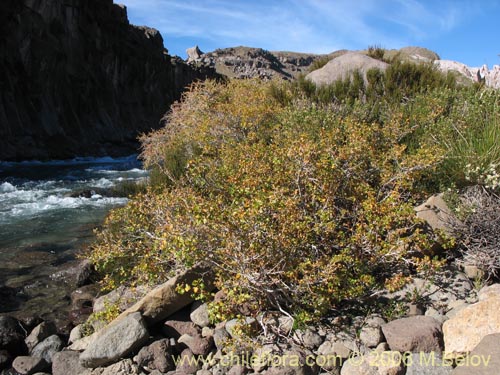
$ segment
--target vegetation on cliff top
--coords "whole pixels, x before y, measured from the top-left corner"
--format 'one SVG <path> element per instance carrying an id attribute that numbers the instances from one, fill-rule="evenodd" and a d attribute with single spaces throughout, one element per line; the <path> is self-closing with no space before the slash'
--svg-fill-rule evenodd
<path id="1" fill-rule="evenodd" d="M 243 306 L 247 312 L 255 313 L 270 308 L 285 311 L 303 320 L 319 317 L 346 301 L 366 300 L 379 288 L 398 288 L 414 274 L 431 270 L 440 262 L 430 258 L 436 234 L 425 230 L 414 213 L 414 206 L 429 194 L 445 188 L 485 182 L 484 174 L 496 168 L 498 157 L 498 93 L 478 87 L 458 88 L 428 65 L 413 66 L 401 62 L 385 73 L 371 72 L 367 86 L 360 77 L 319 88 L 302 79 L 294 83 L 246 80 L 217 83 L 210 81 L 194 85 L 179 104 L 173 107 L 166 127 L 143 137 L 143 159 L 152 173 L 148 191 L 134 197 L 127 206 L 113 211 L 107 219 L 89 255 L 104 277 L 103 284 L 108 289 L 124 284 L 160 283 L 176 271 L 202 261 L 211 263 L 216 271 L 216 287 L 227 295 L 224 303 L 212 303 L 213 318 L 221 319 L 238 314 Z M 192 285 L 189 289 L 203 297 L 203 285 Z"/>

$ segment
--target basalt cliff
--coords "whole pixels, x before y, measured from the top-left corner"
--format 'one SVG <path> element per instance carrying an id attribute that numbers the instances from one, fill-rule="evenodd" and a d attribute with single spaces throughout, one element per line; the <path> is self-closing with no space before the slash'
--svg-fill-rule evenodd
<path id="1" fill-rule="evenodd" d="M 109 0 L 1 0 L 0 5 L 0 160 L 67 158 L 79 155 L 114 155 L 132 153 L 137 150 L 137 135 L 159 126 L 159 120 L 181 93 L 187 84 L 210 73 L 189 66 L 177 58 L 172 58 L 164 47 L 162 36 L 153 28 L 131 25 L 128 20 L 126 8 Z"/>

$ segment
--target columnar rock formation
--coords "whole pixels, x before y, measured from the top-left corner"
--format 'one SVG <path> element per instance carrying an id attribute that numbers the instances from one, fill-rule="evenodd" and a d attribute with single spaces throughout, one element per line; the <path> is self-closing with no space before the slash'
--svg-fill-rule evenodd
<path id="1" fill-rule="evenodd" d="M 137 147 L 136 139 L 139 134 L 158 126 L 159 120 L 174 100 L 178 98 L 184 86 L 201 75 L 182 61 L 172 61 L 163 45 L 163 39 L 158 30 L 130 25 L 125 7 L 108 0 L 1 0 L 0 5 L 0 159 L 63 158 L 81 155 L 117 154 L 132 153 Z"/>

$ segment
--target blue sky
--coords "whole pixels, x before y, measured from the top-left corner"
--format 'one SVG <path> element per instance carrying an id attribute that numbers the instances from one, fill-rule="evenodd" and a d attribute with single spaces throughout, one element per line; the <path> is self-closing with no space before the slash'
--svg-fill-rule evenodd
<path id="1" fill-rule="evenodd" d="M 435 51 L 444 59 L 456 60 L 472 66 L 500 64 L 500 0 L 274 0 L 114 0 L 127 5 L 130 22 L 139 25 L 146 25 L 161 30 L 165 46 L 170 53 L 186 58 L 185 49 L 197 44 L 204 53 L 215 49 L 242 45 L 267 49 L 317 53 L 326 53 L 341 49 L 363 49 L 370 45 L 379 45 L 385 48 L 398 48 L 406 46 L 422 46 Z"/>

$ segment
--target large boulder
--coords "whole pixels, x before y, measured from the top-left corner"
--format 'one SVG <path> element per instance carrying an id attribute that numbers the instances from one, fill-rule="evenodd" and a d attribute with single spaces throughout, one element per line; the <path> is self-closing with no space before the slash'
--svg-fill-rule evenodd
<path id="1" fill-rule="evenodd" d="M 428 316 L 413 316 L 392 321 L 382 326 L 383 333 L 391 350 L 402 352 L 422 352 L 427 353 L 436 351 L 440 353 L 443 349 L 443 335 L 440 323 L 433 318 Z"/>
<path id="2" fill-rule="evenodd" d="M 31 375 L 44 370 L 50 367 L 44 359 L 40 357 L 26 356 L 19 356 L 13 361 L 12 366 L 19 374 L 26 375 Z"/>
<path id="3" fill-rule="evenodd" d="M 335 58 L 328 62 L 325 66 L 310 73 L 305 77 L 309 80 L 313 82 L 317 85 L 327 85 L 339 80 L 351 77 L 355 71 L 359 71 L 366 81 L 367 72 L 371 69 L 378 69 L 382 71 L 385 71 L 389 65 L 383 61 L 377 60 L 364 54 L 356 52 L 350 52 Z"/>
<path id="4" fill-rule="evenodd" d="M 500 333 L 500 296 L 493 294 L 490 297 L 482 300 L 461 310 L 443 324 L 443 328 L 445 348 L 447 353 L 467 353 L 473 350 L 480 342 L 484 337 L 490 334 Z"/>
<path id="5" fill-rule="evenodd" d="M 140 313 L 136 312 L 130 314 L 122 319 L 114 321 L 96 334 L 85 350 L 80 354 L 80 364 L 85 367 L 94 368 L 108 365 L 114 363 L 119 359 L 140 348 L 149 338 L 149 334 L 145 322 Z"/>
<path id="6" fill-rule="evenodd" d="M 157 323 L 165 319 L 174 313 L 180 310 L 194 301 L 193 296 L 189 293 L 179 294 L 177 290 L 179 285 L 191 284 L 195 280 L 203 279 L 206 288 L 210 291 L 213 289 L 213 273 L 207 265 L 198 265 L 172 278 L 165 283 L 159 286 L 148 293 L 144 297 L 131 307 L 122 313 L 116 320 L 119 320 L 133 313 L 140 312 L 146 322 L 150 325 Z"/>
<path id="7" fill-rule="evenodd" d="M 25 340 L 26 345 L 30 351 L 38 344 L 45 339 L 50 336 L 56 334 L 57 330 L 55 324 L 51 322 L 42 322 L 32 330 L 29 336 Z"/>
<path id="8" fill-rule="evenodd" d="M 61 339 L 56 335 L 51 335 L 45 339 L 35 346 L 31 352 L 31 355 L 37 357 L 42 357 L 46 362 L 50 364 L 52 363 L 52 359 L 55 354 L 63 349 L 64 345 Z"/>
<path id="9" fill-rule="evenodd" d="M 500 334 L 492 334 L 484 337 L 480 342 L 468 356 L 457 360 L 458 366 L 453 370 L 452 375 L 498 375 L 500 371 Z"/>

